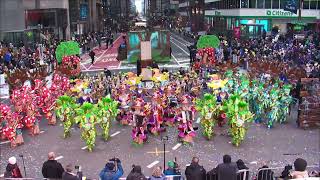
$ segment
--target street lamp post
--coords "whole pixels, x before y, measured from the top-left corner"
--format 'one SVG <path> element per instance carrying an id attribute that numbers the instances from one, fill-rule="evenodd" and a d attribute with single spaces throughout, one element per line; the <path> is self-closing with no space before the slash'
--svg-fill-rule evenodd
<path id="1" fill-rule="evenodd" d="M 164 159 L 163 166 L 163 170 L 165 170 L 166 158 L 166 141 L 168 141 L 168 136 L 164 136 L 161 138 L 163 142 L 163 149 L 164 147 L 163 151 Z"/>

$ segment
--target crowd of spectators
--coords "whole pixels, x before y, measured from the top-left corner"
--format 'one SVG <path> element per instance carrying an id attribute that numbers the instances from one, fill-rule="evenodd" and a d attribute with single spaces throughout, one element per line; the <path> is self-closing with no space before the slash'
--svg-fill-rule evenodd
<path id="1" fill-rule="evenodd" d="M 185 179 L 188 180 L 248 180 L 252 178 L 256 180 L 273 180 L 276 176 L 272 169 L 265 165 L 261 167 L 256 175 L 252 176 L 249 176 L 249 169 L 241 159 L 240 159 L 233 163 L 230 155 L 223 155 L 223 162 L 216 167 L 207 172 L 204 167 L 200 165 L 198 157 L 193 157 L 190 165 L 187 166 L 185 172 Z M 42 170 L 42 174 L 44 178 L 51 179 L 74 180 L 81 180 L 83 176 L 82 171 L 80 166 L 73 166 L 69 163 L 64 168 L 55 158 L 54 152 L 50 152 L 48 155 L 48 160 L 43 163 Z M 168 169 L 164 169 L 160 166 L 154 167 L 152 174 L 148 177 L 143 174 L 141 166 L 133 164 L 132 169 L 126 178 L 128 180 L 169 180 L 168 177 L 174 180 L 182 180 L 184 177 L 181 173 L 181 167 L 174 161 L 169 161 L 167 165 Z M 307 163 L 303 158 L 298 158 L 293 162 L 294 170 L 291 165 L 286 165 L 279 178 L 284 180 L 289 179 L 295 179 L 313 177 L 320 177 L 320 173 L 315 171 L 309 172 L 307 170 Z M 98 175 L 101 180 L 114 180 L 123 179 L 124 171 L 120 159 L 116 158 L 111 158 L 105 165 Z M 5 178 L 23 178 L 22 174 L 17 164 L 17 161 L 15 157 L 10 157 L 4 175 Z"/>
<path id="2" fill-rule="evenodd" d="M 281 62 L 286 64 L 291 67 L 299 67 L 304 69 L 309 77 L 320 77 L 320 34 L 313 32 L 306 32 L 303 38 L 297 38 L 292 34 L 278 34 L 271 36 L 260 37 L 249 39 L 243 39 L 229 38 L 221 35 L 219 37 L 221 41 L 221 45 L 215 49 L 215 59 L 218 64 L 230 61 L 233 63 L 246 62 L 253 62 L 266 61 L 271 63 L 276 62 Z M 188 47 L 190 54 L 190 60 L 192 64 L 202 59 L 197 59 L 196 45 L 192 45 Z"/>

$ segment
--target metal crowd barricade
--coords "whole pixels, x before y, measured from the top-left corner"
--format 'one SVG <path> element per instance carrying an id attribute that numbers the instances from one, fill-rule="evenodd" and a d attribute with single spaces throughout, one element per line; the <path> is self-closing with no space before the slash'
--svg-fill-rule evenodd
<path id="1" fill-rule="evenodd" d="M 167 175 L 169 176 L 165 176 L 167 180 L 185 180 L 185 178 L 181 175 Z M 126 180 L 126 177 L 122 177 L 124 178 L 119 178 L 119 180 Z M 147 179 L 150 177 L 146 177 Z"/>
<path id="2" fill-rule="evenodd" d="M 252 172 L 250 170 L 244 169 L 243 170 L 239 170 L 237 173 L 237 179 L 240 180 L 251 180 L 252 178 Z M 212 173 L 208 172 L 207 175 L 206 180 L 218 180 L 218 176 L 216 172 L 214 173 Z"/>
<path id="3" fill-rule="evenodd" d="M 255 176 L 256 178 L 256 180 L 272 180 L 279 179 L 279 178 L 281 175 L 281 173 L 284 169 L 284 167 L 276 167 L 274 168 L 262 168 L 258 170 Z M 306 170 L 307 170 L 310 175 L 310 172 L 315 171 L 319 172 L 320 171 L 320 167 L 318 166 L 307 166 Z"/>

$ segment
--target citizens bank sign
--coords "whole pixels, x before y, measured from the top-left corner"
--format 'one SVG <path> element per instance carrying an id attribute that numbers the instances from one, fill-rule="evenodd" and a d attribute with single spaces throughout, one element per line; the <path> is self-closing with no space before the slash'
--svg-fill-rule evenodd
<path id="1" fill-rule="evenodd" d="M 294 13 L 288 11 L 278 10 L 266 10 L 266 15 L 269 16 L 283 16 L 290 17 L 294 16 Z"/>

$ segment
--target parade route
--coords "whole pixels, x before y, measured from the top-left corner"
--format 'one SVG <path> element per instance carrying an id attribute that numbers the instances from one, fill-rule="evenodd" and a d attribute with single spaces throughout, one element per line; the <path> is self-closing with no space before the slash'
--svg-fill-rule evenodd
<path id="1" fill-rule="evenodd" d="M 121 35 L 114 41 L 113 46 L 109 46 L 108 49 L 106 46 L 102 46 L 101 49 L 97 48 L 95 48 L 94 52 L 96 53 L 95 58 L 94 64 L 91 63 L 91 59 L 88 54 L 88 53 L 81 56 L 82 61 L 81 62 L 81 69 L 83 72 L 94 71 L 101 71 L 105 68 L 112 69 L 116 69 L 120 68 L 121 62 L 116 59 L 118 54 L 118 48 L 123 42 L 122 35 Z"/>
<path id="2" fill-rule="evenodd" d="M 82 61 L 81 62 L 81 68 L 82 72 L 92 72 L 103 71 L 105 67 L 111 70 L 136 70 L 136 64 L 129 64 L 121 62 L 116 59 L 118 55 L 118 48 L 123 41 L 121 34 L 114 42 L 113 47 L 106 48 L 105 44 L 99 49 L 98 47 L 94 48 L 94 52 L 96 53 L 95 60 L 94 64 L 91 64 L 91 59 L 87 53 L 81 56 Z M 172 51 L 172 57 L 171 62 L 163 64 L 159 64 L 159 68 L 178 68 L 183 67 L 187 68 L 190 64 L 190 57 L 189 51 L 187 47 L 191 45 L 192 43 L 183 39 L 183 38 L 175 34 L 171 34 L 170 40 Z"/>
<path id="3" fill-rule="evenodd" d="M 229 154 L 234 158 L 242 158 L 251 170 L 256 170 L 265 163 L 271 164 L 274 167 L 281 167 L 293 162 L 295 158 L 301 157 L 307 160 L 310 166 L 318 164 L 318 159 L 313 157 L 318 157 L 320 153 L 320 149 L 313 143 L 319 141 L 319 131 L 315 130 L 307 130 L 297 129 L 293 118 L 287 124 L 279 125 L 270 130 L 265 128 L 263 125 L 253 123 L 249 129 L 246 139 L 240 147 L 235 147 L 231 144 L 229 136 L 220 134 L 227 129 L 218 127 L 214 130 L 217 134 L 213 140 L 209 141 L 202 137 L 199 130 L 193 146 L 186 146 L 177 141 L 177 135 L 178 131 L 175 127 L 167 128 L 167 132 L 163 133 L 162 136 L 154 136 L 150 135 L 148 142 L 144 145 L 140 147 L 136 147 L 131 144 L 131 126 L 120 126 L 117 122 L 113 122 L 110 131 L 110 139 L 107 141 L 97 138 L 95 147 L 92 153 L 88 152 L 87 147 L 80 137 L 80 129 L 75 126 L 72 130 L 70 138 L 65 139 L 62 137 L 63 133 L 63 129 L 59 124 L 55 126 L 48 126 L 46 120 L 41 121 L 41 127 L 44 132 L 39 136 L 33 137 L 23 132 L 25 144 L 12 149 L 7 142 L 0 142 L 1 154 L 1 165 L 6 164 L 7 159 L 13 155 L 17 157 L 21 154 L 25 156 L 26 170 L 29 177 L 37 177 L 41 172 L 42 163 L 47 160 L 47 152 L 54 151 L 56 154 L 56 159 L 63 164 L 71 163 L 82 167 L 84 175 L 89 178 L 97 178 L 100 171 L 108 160 L 114 157 L 120 158 L 125 172 L 124 178 L 129 173 L 133 164 L 137 164 L 142 166 L 143 173 L 147 174 L 151 174 L 153 166 L 163 166 L 163 144 L 162 137 L 167 136 L 170 138 L 166 142 L 166 161 L 176 158 L 181 167 L 183 172 L 193 156 L 199 156 L 201 165 L 208 171 L 221 162 L 223 154 Z M 0 172 L 4 172 L 5 166 L 1 166 Z M 296 116 L 295 112 L 292 116 Z M 282 131 L 285 127 L 286 131 Z"/>

